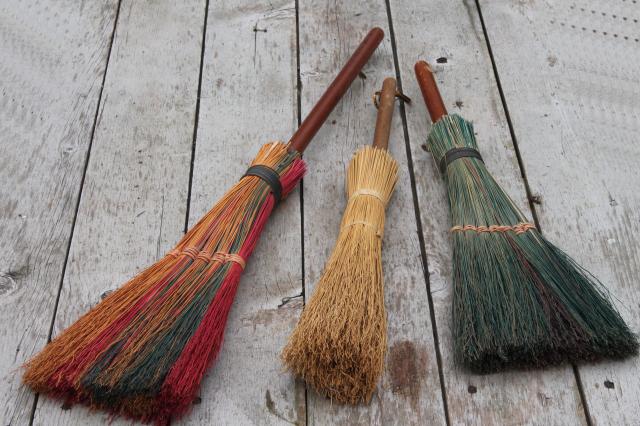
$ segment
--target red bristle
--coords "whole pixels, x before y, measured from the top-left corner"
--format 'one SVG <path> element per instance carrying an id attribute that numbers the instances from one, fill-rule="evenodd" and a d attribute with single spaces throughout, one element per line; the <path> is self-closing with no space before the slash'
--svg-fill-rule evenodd
<path id="1" fill-rule="evenodd" d="M 191 405 L 207 368 L 215 359 L 222 345 L 227 316 L 233 302 L 242 270 L 238 265 L 233 264 L 229 273 L 215 297 L 197 330 L 191 338 L 165 380 L 160 397 L 163 406 L 170 407 L 174 414 L 179 415 Z M 256 220 L 254 227 L 248 236 L 240 253 L 243 258 L 249 257 L 275 204 L 271 196 Z"/>

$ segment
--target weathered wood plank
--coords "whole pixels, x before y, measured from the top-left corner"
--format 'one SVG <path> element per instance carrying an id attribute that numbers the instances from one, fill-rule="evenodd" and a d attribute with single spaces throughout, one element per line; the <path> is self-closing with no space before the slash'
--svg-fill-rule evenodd
<path id="1" fill-rule="evenodd" d="M 35 0 L 0 4 L 0 181 L 0 321 L 4 324 L 0 336 L 0 396 L 2 406 L 0 416 L 3 424 L 28 424 L 35 395 L 21 385 L 21 365 L 46 343 L 62 273 L 103 77 L 116 15 L 117 1 L 80 5 L 76 1 L 48 2 Z"/>
<path id="2" fill-rule="evenodd" d="M 570 366 L 542 371 L 518 372 L 478 376 L 463 371 L 453 362 L 451 327 L 451 250 L 448 232 L 450 221 L 444 185 L 430 154 L 424 150 L 423 144 L 428 132 L 430 122 L 422 99 L 416 99 L 415 104 L 406 111 L 428 260 L 429 273 L 439 338 L 450 418 L 453 424 L 577 424 L 585 421 L 577 387 Z M 511 194 L 522 209 L 529 214 L 526 195 L 493 73 L 475 3 L 471 1 L 455 2 L 444 0 L 434 1 L 427 5 L 403 0 L 391 0 L 391 7 L 398 47 L 399 62 L 405 91 L 418 98 L 420 93 L 414 78 L 413 66 L 417 59 L 425 59 L 435 66 L 440 86 L 449 111 L 459 113 L 474 121 L 483 157 L 499 183 Z"/>
<path id="3" fill-rule="evenodd" d="M 157 260 L 177 242 L 183 233 L 186 211 L 204 16 L 204 2 L 200 0 L 187 2 L 126 0 L 122 2 L 92 149 L 55 323 L 54 333 L 59 332 L 100 300 L 101 294 L 117 287 L 143 268 Z M 103 424 L 109 416 L 102 412 L 88 413 L 87 409 L 77 406 L 65 411 L 60 409 L 60 402 L 41 397 L 35 415 L 35 424 L 50 425 L 72 425 Z"/>
<path id="4" fill-rule="evenodd" d="M 623 316 L 634 330 L 640 330 L 640 291 L 636 283 L 640 270 L 640 246 L 634 236 L 640 232 L 640 201 L 637 166 L 640 154 L 637 142 L 640 131 L 640 80 L 637 72 L 640 65 L 640 9 L 635 1 L 601 2 L 590 0 L 567 2 L 552 0 L 544 3 L 534 2 L 482 1 L 482 10 L 531 191 L 540 196 L 541 204 L 536 208 L 543 232 L 597 276 L 610 289 Z M 640 420 L 640 361 L 635 358 L 624 362 L 612 362 L 580 366 L 579 370 L 593 424 L 638 424 Z M 526 56 L 519 54 L 524 48 Z"/>
<path id="5" fill-rule="evenodd" d="M 206 39 L 201 102 L 192 189 L 190 223 L 194 222 L 240 178 L 262 145 L 274 139 L 287 140 L 297 127 L 295 4 L 293 0 L 284 0 L 257 3 L 250 0 L 235 0 L 224 2 L 211 2 Z M 225 342 L 215 365 L 203 382 L 202 402 L 184 422 L 195 424 L 303 424 L 305 420 L 305 403 L 304 388 L 282 371 L 279 354 L 301 311 L 302 297 L 281 306 L 283 298 L 301 295 L 301 233 L 299 194 L 296 189 L 275 211 L 261 238 L 243 275 L 227 324 Z"/>
<path id="6" fill-rule="evenodd" d="M 316 0 L 300 2 L 300 67 L 302 83 L 302 115 L 306 114 L 370 28 L 376 25 L 384 28 L 387 36 L 364 70 L 367 79 L 357 79 L 305 155 L 310 167 L 304 186 L 305 283 L 307 298 L 311 295 L 335 242 L 346 203 L 344 189 L 347 165 L 357 148 L 372 142 L 376 111 L 371 101 L 371 94 L 380 89 L 383 78 L 395 75 L 384 1 L 336 2 Z M 400 165 L 400 175 L 395 193 L 388 207 L 383 252 L 389 348 L 383 378 L 371 404 L 354 407 L 334 404 L 310 389 L 308 393 L 308 419 L 310 424 L 445 424 L 445 419 L 425 282 L 422 267 L 401 116 L 396 112 L 389 149 Z"/>

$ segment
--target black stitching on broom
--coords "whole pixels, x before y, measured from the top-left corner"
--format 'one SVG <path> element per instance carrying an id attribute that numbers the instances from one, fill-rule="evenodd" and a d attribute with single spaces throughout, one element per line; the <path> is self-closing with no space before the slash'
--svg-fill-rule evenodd
<path id="1" fill-rule="evenodd" d="M 281 200 L 282 192 L 282 187 L 278 173 L 269 167 L 264 165 L 256 165 L 250 167 L 245 173 L 242 177 L 251 176 L 255 176 L 261 179 L 270 186 L 272 192 L 277 203 Z"/>
<path id="2" fill-rule="evenodd" d="M 477 158 L 478 160 L 483 161 L 481 154 L 476 150 L 472 148 L 466 147 L 462 147 L 460 148 L 454 148 L 446 152 L 444 156 L 440 161 L 439 165 L 440 171 L 444 174 L 446 170 L 448 165 L 452 162 L 458 159 L 467 157 L 472 158 Z"/>

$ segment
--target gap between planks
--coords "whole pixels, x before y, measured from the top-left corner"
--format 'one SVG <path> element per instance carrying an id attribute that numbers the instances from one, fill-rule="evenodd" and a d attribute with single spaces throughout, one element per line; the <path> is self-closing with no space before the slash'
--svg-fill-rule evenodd
<path id="1" fill-rule="evenodd" d="M 94 138 L 99 116 L 106 77 L 108 69 L 115 37 L 120 10 L 122 0 L 118 0 L 112 31 L 110 37 L 106 61 L 101 83 L 91 130 L 81 178 L 76 199 L 70 232 L 63 262 L 63 266 L 58 287 L 56 298 L 54 303 L 52 315 L 47 338 L 47 343 L 51 341 L 52 336 L 61 293 L 66 273 L 77 218 L 86 176 L 90 159 Z M 29 425 L 33 424 L 40 394 L 36 392 L 29 417 Z"/>
<path id="2" fill-rule="evenodd" d="M 199 69 L 197 95 L 193 132 L 191 156 L 188 185 L 186 207 L 184 230 L 185 235 L 188 231 L 189 225 L 189 217 L 191 201 L 193 178 L 195 159 L 197 139 L 199 119 L 202 88 L 202 82 L 206 43 L 206 37 L 209 7 L 209 0 L 205 0 L 204 17 L 203 28 L 201 42 L 201 51 Z"/>
<path id="3" fill-rule="evenodd" d="M 445 419 L 447 425 L 451 424 L 448 406 L 446 388 L 442 363 L 442 358 L 439 341 L 429 274 L 429 266 L 423 232 L 420 207 L 417 193 L 415 172 L 411 150 L 411 142 L 408 129 L 405 107 L 405 102 L 401 99 L 399 103 L 399 109 L 402 123 L 405 146 L 407 158 L 407 162 L 413 200 L 415 217 L 424 278 L 426 287 L 429 307 L 429 314 L 433 336 L 444 411 Z M 385 0 L 392 50 L 394 66 L 397 82 L 398 90 L 403 94 L 402 78 L 398 58 L 396 40 L 392 17 L 391 6 L 389 0 Z M 414 96 L 412 102 L 418 102 L 422 101 Z"/>

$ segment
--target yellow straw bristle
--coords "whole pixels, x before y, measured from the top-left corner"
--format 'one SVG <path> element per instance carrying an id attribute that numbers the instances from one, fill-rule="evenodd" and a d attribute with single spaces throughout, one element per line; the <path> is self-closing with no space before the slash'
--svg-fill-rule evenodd
<path id="1" fill-rule="evenodd" d="M 334 250 L 327 263 L 323 274 L 282 354 L 283 361 L 289 369 L 303 378 L 320 393 L 338 402 L 355 404 L 369 401 L 375 389 L 383 368 L 386 349 L 386 317 L 384 299 L 381 254 L 385 215 L 385 209 L 397 181 L 397 162 L 384 150 L 366 146 L 356 153 L 350 163 L 347 180 L 348 203 L 342 220 L 340 231 Z"/>

